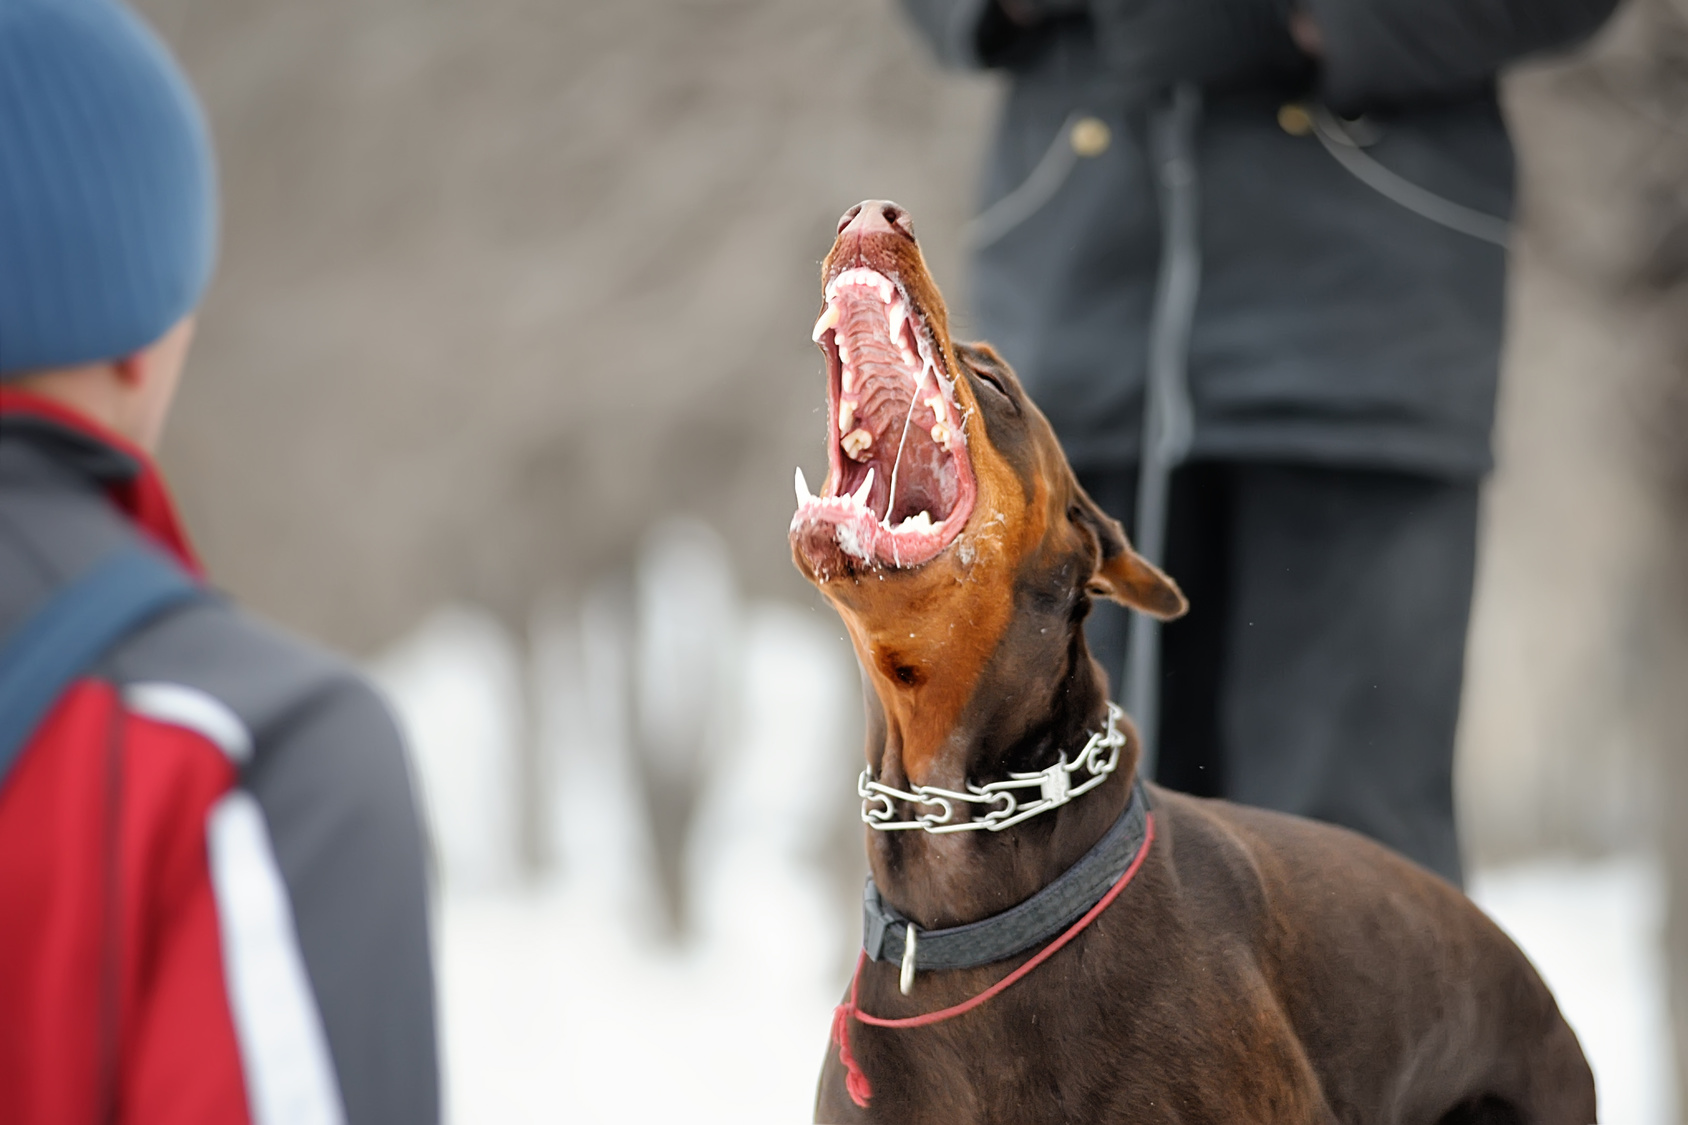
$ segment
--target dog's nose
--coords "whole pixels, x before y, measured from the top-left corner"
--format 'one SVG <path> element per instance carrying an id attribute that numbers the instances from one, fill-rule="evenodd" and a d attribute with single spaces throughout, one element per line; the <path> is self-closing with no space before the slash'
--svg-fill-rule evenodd
<path id="1" fill-rule="evenodd" d="M 839 220 L 838 233 L 842 235 L 848 232 L 859 234 L 884 233 L 898 233 L 912 240 L 914 236 L 912 221 L 905 210 L 893 202 L 882 200 L 867 200 L 849 209 Z"/>

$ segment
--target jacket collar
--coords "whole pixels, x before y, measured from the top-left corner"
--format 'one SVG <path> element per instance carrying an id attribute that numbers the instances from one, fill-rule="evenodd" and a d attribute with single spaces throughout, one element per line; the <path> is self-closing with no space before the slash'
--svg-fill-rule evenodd
<path id="1" fill-rule="evenodd" d="M 62 404 L 44 397 L 0 387 L 0 432 L 37 436 L 56 461 L 98 485 L 107 497 L 138 529 L 166 550 L 194 576 L 205 578 L 205 570 L 190 542 L 161 473 L 150 455 L 135 444 Z"/>

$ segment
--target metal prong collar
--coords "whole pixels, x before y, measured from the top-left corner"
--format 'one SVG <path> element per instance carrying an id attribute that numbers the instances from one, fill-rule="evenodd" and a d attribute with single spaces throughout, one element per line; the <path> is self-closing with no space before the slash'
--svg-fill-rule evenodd
<path id="1" fill-rule="evenodd" d="M 874 780 L 866 768 L 858 779 L 858 795 L 862 798 L 861 819 L 877 831 L 921 830 L 935 834 L 981 830 L 1000 831 L 1062 805 L 1102 784 L 1116 769 L 1127 737 L 1119 724 L 1125 713 L 1110 701 L 1104 730 L 1093 732 L 1076 757 L 1069 762 L 1064 752 L 1058 761 L 1042 771 L 1010 774 L 1008 779 L 979 786 L 969 782 L 965 792 L 932 786 L 916 786 L 903 791 Z M 931 806 L 933 810 L 913 819 L 896 819 L 895 801 Z M 982 816 L 960 821 L 954 819 L 958 803 L 991 806 Z M 1036 791 L 1033 799 L 1022 799 L 1021 791 Z M 1085 779 L 1074 782 L 1082 770 Z"/>

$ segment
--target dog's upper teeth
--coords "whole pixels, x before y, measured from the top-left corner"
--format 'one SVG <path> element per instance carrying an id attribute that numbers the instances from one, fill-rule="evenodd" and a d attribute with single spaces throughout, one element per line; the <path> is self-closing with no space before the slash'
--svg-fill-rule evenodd
<path id="1" fill-rule="evenodd" d="M 845 286 L 860 286 L 874 289 L 882 301 L 889 303 L 896 292 L 895 286 L 885 275 L 866 267 L 856 267 L 841 272 L 826 286 L 825 295 L 829 301 L 836 295 L 839 289 Z"/>
<path id="2" fill-rule="evenodd" d="M 836 338 L 836 344 L 841 364 L 845 365 L 847 372 L 849 361 L 849 347 L 847 341 L 841 337 Z"/>
<path id="3" fill-rule="evenodd" d="M 816 499 L 807 485 L 806 478 L 801 466 L 797 466 L 795 473 L 795 487 L 796 497 L 800 507 Z"/>
<path id="4" fill-rule="evenodd" d="M 872 272 L 858 267 L 841 272 L 826 286 L 825 295 L 829 301 L 835 297 L 839 289 L 848 284 L 859 284 L 858 277 Z"/>
<path id="5" fill-rule="evenodd" d="M 948 428 L 941 421 L 932 427 L 930 433 L 933 441 L 942 446 L 947 447 L 950 435 Z"/>
<path id="6" fill-rule="evenodd" d="M 870 466 L 869 471 L 862 483 L 855 492 L 851 494 L 851 500 L 858 506 L 866 507 L 874 479 L 875 473 L 875 467 Z"/>
<path id="7" fill-rule="evenodd" d="M 842 401 L 839 408 L 838 429 L 840 434 L 847 434 L 852 431 L 856 404 L 849 401 Z"/>
<path id="8" fill-rule="evenodd" d="M 843 436 L 840 443 L 845 452 L 853 459 L 860 461 L 864 452 L 873 443 L 873 434 L 865 428 L 858 428 Z"/>
<path id="9" fill-rule="evenodd" d="M 812 334 L 812 340 L 818 342 L 826 330 L 836 327 L 839 322 L 841 313 L 838 303 L 829 300 L 825 309 L 816 321 Z"/>

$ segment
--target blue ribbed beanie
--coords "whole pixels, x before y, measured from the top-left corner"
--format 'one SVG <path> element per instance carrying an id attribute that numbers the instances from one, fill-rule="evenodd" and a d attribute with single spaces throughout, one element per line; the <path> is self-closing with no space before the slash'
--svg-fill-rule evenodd
<path id="1" fill-rule="evenodd" d="M 185 77 L 155 34 L 120 0 L 0 0 L 0 380 L 30 371 L 116 358 L 149 346 L 199 303 L 211 273 L 216 243 L 217 202 L 214 160 L 204 116 Z"/>

